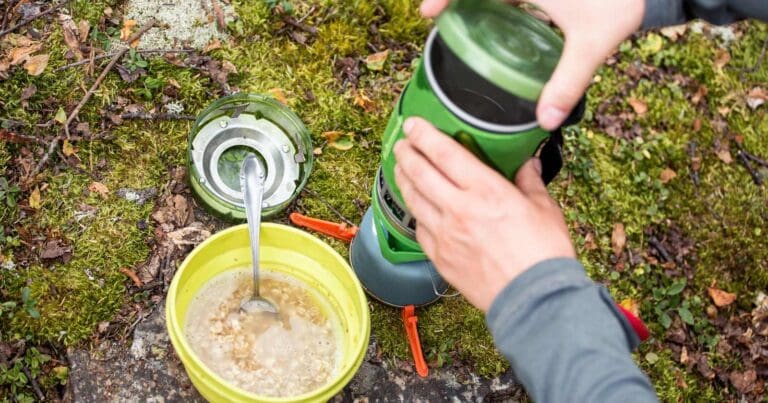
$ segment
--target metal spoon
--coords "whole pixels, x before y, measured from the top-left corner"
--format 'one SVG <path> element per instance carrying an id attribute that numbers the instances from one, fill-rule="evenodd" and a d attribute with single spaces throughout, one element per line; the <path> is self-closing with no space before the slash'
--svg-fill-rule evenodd
<path id="1" fill-rule="evenodd" d="M 241 187 L 244 197 L 244 203 L 249 231 L 253 264 L 253 293 L 250 300 L 243 301 L 240 308 L 243 313 L 266 313 L 277 314 L 278 310 L 274 304 L 260 296 L 259 289 L 259 245 L 262 198 L 264 189 L 265 173 L 261 167 L 255 155 L 249 154 L 243 162 L 240 175 Z"/>

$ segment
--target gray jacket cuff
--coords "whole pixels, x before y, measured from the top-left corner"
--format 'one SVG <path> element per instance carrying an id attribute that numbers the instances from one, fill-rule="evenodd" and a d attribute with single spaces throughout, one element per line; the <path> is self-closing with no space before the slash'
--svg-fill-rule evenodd
<path id="1" fill-rule="evenodd" d="M 642 24 L 643 29 L 655 28 L 676 25 L 686 22 L 686 16 L 683 7 L 683 0 L 646 0 L 645 5 L 645 13 Z"/>

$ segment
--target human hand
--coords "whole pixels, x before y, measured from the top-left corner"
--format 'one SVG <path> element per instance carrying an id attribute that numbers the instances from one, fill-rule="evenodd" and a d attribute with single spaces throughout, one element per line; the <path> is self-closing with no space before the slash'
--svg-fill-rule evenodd
<path id="1" fill-rule="evenodd" d="M 645 11 L 645 0 L 531 0 L 530 2 L 541 8 L 563 32 L 565 36 L 565 47 L 559 63 L 548 83 L 544 87 L 537 106 L 537 118 L 540 126 L 546 130 L 553 130 L 560 126 L 583 95 L 592 80 L 594 73 L 621 42 L 640 27 Z M 449 4 L 449 0 L 424 0 L 421 6 L 421 12 L 426 17 L 435 17 Z"/>
<path id="2" fill-rule="evenodd" d="M 417 220 L 416 238 L 441 275 L 478 308 L 486 312 L 495 298 L 507 284 L 537 263 L 551 258 L 564 257 L 576 257 L 563 216 L 558 206 L 549 195 L 541 178 L 541 162 L 535 158 L 528 161 L 517 173 L 514 184 L 484 164 L 458 143 L 421 118 L 410 118 L 405 124 L 406 138 L 395 145 L 396 166 L 395 179 L 408 208 Z"/>

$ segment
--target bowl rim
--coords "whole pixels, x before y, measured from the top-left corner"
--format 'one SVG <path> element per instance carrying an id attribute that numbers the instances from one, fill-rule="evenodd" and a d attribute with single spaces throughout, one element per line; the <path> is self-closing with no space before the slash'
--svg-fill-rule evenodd
<path id="1" fill-rule="evenodd" d="M 327 393 L 345 379 L 353 377 L 362 362 L 361 358 L 365 356 L 371 333 L 370 315 L 367 298 L 359 280 L 347 261 L 335 250 L 329 245 L 310 233 L 290 226 L 274 223 L 261 223 L 262 228 L 290 232 L 318 245 L 341 263 L 345 271 L 352 279 L 356 285 L 355 293 L 361 303 L 363 335 L 354 347 L 353 352 L 358 351 L 357 355 L 347 368 L 342 367 L 336 376 L 332 378 L 322 387 L 303 394 L 286 397 L 277 397 L 257 394 L 241 388 L 224 379 L 205 365 L 184 337 L 180 322 L 172 308 L 178 295 L 181 275 L 192 259 L 209 245 L 226 236 L 239 231 L 247 231 L 247 224 L 242 224 L 230 227 L 216 233 L 201 243 L 190 252 L 181 264 L 174 275 L 166 297 L 166 327 L 172 344 L 177 354 L 181 355 L 178 351 L 180 347 L 203 371 L 202 375 L 211 377 L 217 385 L 224 385 L 238 394 L 248 399 L 256 401 L 287 402 L 302 401 L 312 399 Z M 182 361 L 186 372 L 186 363 Z"/>

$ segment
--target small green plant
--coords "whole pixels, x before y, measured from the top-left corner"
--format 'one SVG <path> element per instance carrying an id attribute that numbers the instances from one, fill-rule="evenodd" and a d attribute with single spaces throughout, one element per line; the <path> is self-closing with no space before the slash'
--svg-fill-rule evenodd
<path id="1" fill-rule="evenodd" d="M 100 44 L 102 49 L 106 51 L 110 51 L 112 46 L 113 41 L 116 40 L 119 30 L 115 27 L 109 27 L 103 32 L 98 29 L 98 27 L 94 27 L 91 32 L 90 36 L 96 40 Z"/>
<path id="2" fill-rule="evenodd" d="M 36 378 L 43 373 L 43 365 L 50 361 L 51 357 L 45 354 L 40 353 L 36 348 L 30 347 L 26 351 L 23 357 L 16 359 L 9 363 L 9 366 L 0 363 L 0 393 L 4 394 L 2 402 L 10 401 L 34 403 L 35 399 L 31 389 L 31 382 L 28 378 L 25 372 L 25 367 L 31 377 Z"/>
<path id="3" fill-rule="evenodd" d="M 437 367 L 442 367 L 447 364 L 450 365 L 453 363 L 453 359 L 451 353 L 454 349 L 454 345 L 453 340 L 449 339 L 441 342 L 439 346 L 430 348 L 427 358 L 429 362 L 435 362 Z"/>
<path id="4" fill-rule="evenodd" d="M 284 13 L 289 14 L 293 12 L 294 8 L 291 2 L 287 0 L 264 0 L 271 10 L 272 9 L 280 8 Z"/>
<path id="5" fill-rule="evenodd" d="M 682 292 L 685 288 L 687 284 L 687 280 L 683 279 L 674 282 L 667 287 L 657 287 L 653 289 L 653 298 L 655 302 L 654 311 L 660 324 L 666 329 L 670 327 L 672 323 L 671 313 L 677 312 L 681 320 L 688 325 L 694 325 L 694 317 L 690 310 L 690 304 L 688 300 L 684 300 L 682 296 Z"/>
<path id="6" fill-rule="evenodd" d="M 22 304 L 25 310 L 32 318 L 37 319 L 40 317 L 40 313 L 36 308 L 36 302 L 31 296 L 31 292 L 28 286 L 22 289 Z"/>
<path id="7" fill-rule="evenodd" d="M 11 208 L 15 208 L 17 204 L 17 196 L 20 191 L 19 187 L 15 185 L 9 183 L 5 177 L 0 177 L 0 203 L 5 203 L 7 207 Z"/>
<path id="8" fill-rule="evenodd" d="M 125 68 L 132 72 L 139 68 L 148 68 L 149 64 L 135 49 L 131 48 L 128 53 L 123 64 Z"/>

